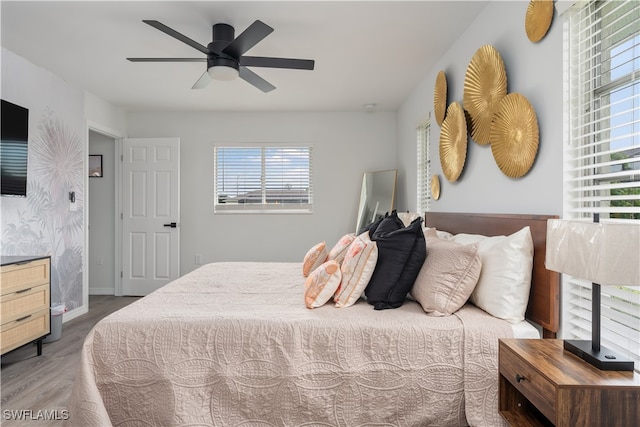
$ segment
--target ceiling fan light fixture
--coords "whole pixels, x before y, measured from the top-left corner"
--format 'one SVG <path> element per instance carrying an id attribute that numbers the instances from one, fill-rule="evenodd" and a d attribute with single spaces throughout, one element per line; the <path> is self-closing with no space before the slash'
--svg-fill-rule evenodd
<path id="1" fill-rule="evenodd" d="M 233 80 L 239 77 L 239 70 L 233 67 L 221 65 L 216 65 L 218 66 L 213 66 L 208 68 L 208 73 L 211 78 L 217 80 L 224 81 L 228 81 Z"/>

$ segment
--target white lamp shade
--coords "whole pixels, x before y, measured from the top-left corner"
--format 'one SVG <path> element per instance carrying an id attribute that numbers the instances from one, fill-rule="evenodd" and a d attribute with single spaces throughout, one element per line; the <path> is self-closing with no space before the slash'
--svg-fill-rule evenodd
<path id="1" fill-rule="evenodd" d="M 584 221 L 558 220 L 548 220 L 545 266 L 550 270 L 571 275 L 577 278 L 585 279 L 603 285 L 640 286 L 640 223 L 600 223 Z"/>
<path id="2" fill-rule="evenodd" d="M 208 73 L 212 79 L 219 80 L 227 81 L 236 79 L 239 75 L 238 69 L 232 67 L 220 65 L 216 65 L 207 69 Z"/>

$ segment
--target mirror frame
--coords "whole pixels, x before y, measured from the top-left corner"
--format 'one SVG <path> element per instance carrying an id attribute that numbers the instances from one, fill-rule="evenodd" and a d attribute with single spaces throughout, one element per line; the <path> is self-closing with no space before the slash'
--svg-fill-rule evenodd
<path id="1" fill-rule="evenodd" d="M 356 226 L 356 234 L 360 234 L 366 226 L 383 216 L 386 213 L 391 213 L 395 208 L 395 204 L 397 180 L 397 169 L 391 169 L 379 171 L 367 172 L 363 174 Z M 380 206 L 382 199 L 376 195 L 375 190 L 371 194 L 367 194 L 370 187 L 368 180 L 368 176 L 371 185 L 375 184 L 375 178 L 384 177 L 385 174 L 394 177 L 391 186 L 391 195 L 385 194 L 383 203 L 390 197 L 390 204 L 387 206 Z M 375 201 L 375 206 L 372 205 Z"/>

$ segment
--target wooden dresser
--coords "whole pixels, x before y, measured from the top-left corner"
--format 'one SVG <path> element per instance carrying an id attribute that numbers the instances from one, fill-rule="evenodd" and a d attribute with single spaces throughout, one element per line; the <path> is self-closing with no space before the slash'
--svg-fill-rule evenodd
<path id="1" fill-rule="evenodd" d="M 591 426 L 624 427 L 637 426 L 640 421 L 640 374 L 628 371 L 602 371 L 588 364 L 571 353 L 563 351 L 563 340 L 547 339 L 504 339 L 499 342 L 499 409 L 502 416 L 513 426 L 561 426 L 570 427 Z"/>
<path id="2" fill-rule="evenodd" d="M 1 260 L 0 281 L 0 314 L 1 322 L 0 339 L 1 355 L 35 340 L 37 344 L 37 354 L 42 355 L 42 339 L 50 333 L 50 256 L 2 256 Z"/>

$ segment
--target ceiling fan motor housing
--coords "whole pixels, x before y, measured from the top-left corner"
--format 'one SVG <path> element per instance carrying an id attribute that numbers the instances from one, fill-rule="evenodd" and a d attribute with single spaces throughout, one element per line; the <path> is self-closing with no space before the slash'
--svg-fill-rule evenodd
<path id="1" fill-rule="evenodd" d="M 216 66 L 224 66 L 233 68 L 237 70 L 239 69 L 239 65 L 238 61 L 230 57 L 222 56 L 215 56 L 211 54 L 207 56 L 207 69 Z"/>
<path id="2" fill-rule="evenodd" d="M 224 53 L 223 50 L 235 39 L 235 30 L 231 25 L 220 23 L 212 26 L 212 42 L 206 47 L 211 53 L 207 55 L 207 69 L 216 66 L 224 66 L 233 68 L 237 70 L 239 69 L 238 59 Z"/>

